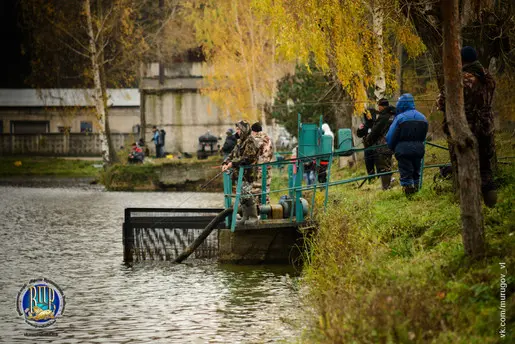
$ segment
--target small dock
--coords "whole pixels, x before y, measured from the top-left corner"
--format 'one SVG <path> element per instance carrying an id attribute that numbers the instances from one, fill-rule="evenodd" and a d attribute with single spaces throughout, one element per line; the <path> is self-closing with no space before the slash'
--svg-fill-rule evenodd
<path id="1" fill-rule="evenodd" d="M 189 208 L 126 208 L 123 229 L 124 261 L 129 264 L 137 261 L 154 260 L 173 261 L 183 252 L 201 235 L 204 230 L 224 209 L 218 208 L 195 209 Z M 200 246 L 192 254 L 192 258 L 199 259 L 216 259 L 221 263 L 246 264 L 287 264 L 297 262 L 300 256 L 300 249 L 303 245 L 303 237 L 299 230 L 299 223 L 293 222 L 288 219 L 273 219 L 261 221 L 258 225 L 252 226 L 238 225 L 234 231 L 227 227 L 222 219 L 207 236 Z"/>

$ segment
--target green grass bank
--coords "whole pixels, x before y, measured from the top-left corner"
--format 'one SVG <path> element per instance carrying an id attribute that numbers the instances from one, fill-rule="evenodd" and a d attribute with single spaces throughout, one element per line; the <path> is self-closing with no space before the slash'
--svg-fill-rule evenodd
<path id="1" fill-rule="evenodd" d="M 45 176 L 66 177 L 73 178 L 97 178 L 101 169 L 101 161 L 82 159 L 70 159 L 46 157 L 6 156 L 8 157 L 0 157 L 0 177 L 7 177 L 28 176 L 26 177 Z"/>
<path id="2" fill-rule="evenodd" d="M 16 156 L 0 157 L 0 177 L 4 183 L 9 184 L 10 179 L 18 185 L 20 181 L 37 179 L 42 176 L 47 184 L 52 180 L 58 182 L 63 179 L 74 180 L 85 179 L 102 183 L 109 191 L 154 191 L 158 190 L 183 191 L 197 191 L 200 185 L 204 184 L 205 180 L 218 172 L 221 161 L 220 157 L 214 156 L 204 160 L 199 160 L 195 158 L 187 159 L 146 159 L 144 164 L 129 164 L 125 162 L 113 165 L 104 171 L 101 160 L 89 160 L 85 158 L 76 159 L 71 158 L 38 157 Z M 202 191 L 222 191 L 222 176 L 205 187 Z"/>
<path id="3" fill-rule="evenodd" d="M 308 320 L 301 341 L 308 343 L 515 343 L 515 297 L 513 293 L 515 284 L 515 218 L 513 210 L 515 189 L 515 165 L 501 164 L 498 179 L 500 186 L 497 206 L 493 209 L 483 208 L 488 255 L 480 261 L 471 261 L 464 254 L 462 242 L 459 206 L 448 181 L 434 185 L 433 176 L 438 170 L 426 170 L 423 189 L 411 200 L 406 199 L 398 185 L 389 191 L 379 191 L 379 181 L 358 189 L 356 184 L 330 188 L 330 199 L 327 211 L 318 213 L 319 231 L 310 241 L 302 281 L 302 293 Z M 497 144 L 498 156 L 513 156 L 515 150 L 510 136 L 502 136 Z M 426 163 L 448 162 L 447 152 L 429 147 L 426 153 Z M 364 174 L 363 167 L 336 171 L 330 179 L 341 179 Z M 502 315 L 505 319 L 506 338 L 500 336 Z M 505 303 L 501 304 L 502 281 L 506 282 Z"/>

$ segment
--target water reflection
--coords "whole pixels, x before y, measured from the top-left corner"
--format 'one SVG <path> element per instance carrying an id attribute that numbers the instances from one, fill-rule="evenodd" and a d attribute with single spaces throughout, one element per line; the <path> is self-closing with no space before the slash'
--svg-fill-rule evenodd
<path id="1" fill-rule="evenodd" d="M 109 193 L 96 189 L 0 187 L 0 218 L 2 222 L 0 229 L 0 341 L 55 343 L 102 342 L 117 343 L 121 342 L 204 343 L 252 343 L 275 342 L 294 337 L 298 334 L 288 321 L 298 313 L 297 301 L 292 268 L 222 266 L 208 260 L 194 260 L 176 266 L 166 262 L 145 262 L 129 266 L 123 265 L 121 231 L 124 207 L 171 207 L 178 206 L 221 207 L 222 194 L 166 193 Z M 15 308 L 16 295 L 23 284 L 36 277 L 48 277 L 62 288 L 66 297 L 66 308 L 63 317 L 48 331 L 57 333 L 59 337 L 25 337 L 25 333 L 36 332 L 19 318 Z"/>

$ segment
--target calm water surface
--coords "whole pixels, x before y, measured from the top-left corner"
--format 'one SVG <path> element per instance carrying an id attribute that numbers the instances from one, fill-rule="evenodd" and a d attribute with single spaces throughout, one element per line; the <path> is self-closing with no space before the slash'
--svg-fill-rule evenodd
<path id="1" fill-rule="evenodd" d="M 125 207 L 222 207 L 222 195 L 201 193 L 117 193 L 88 188 L 36 188 L 0 186 L 0 342 L 11 343 L 147 343 L 257 343 L 293 341 L 300 331 L 293 325 L 299 311 L 294 272 L 290 267 L 244 267 L 220 265 L 213 261 L 189 261 L 185 264 L 175 265 L 165 262 L 143 263 L 128 267 L 122 263 L 122 234 L 123 211 Z M 16 296 L 21 287 L 31 279 L 45 276 L 61 287 L 67 300 L 64 315 L 52 327 L 43 331 L 57 333 L 57 337 L 27 337 L 29 333 L 41 332 L 26 325 L 16 310 Z"/>

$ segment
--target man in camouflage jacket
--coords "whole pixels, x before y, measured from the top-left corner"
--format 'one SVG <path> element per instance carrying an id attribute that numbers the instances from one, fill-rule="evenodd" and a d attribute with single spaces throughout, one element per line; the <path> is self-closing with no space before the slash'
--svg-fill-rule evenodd
<path id="1" fill-rule="evenodd" d="M 258 164 L 268 163 L 272 161 L 273 157 L 273 152 L 272 141 L 268 135 L 262 131 L 261 123 L 257 122 L 252 125 L 251 130 L 252 135 L 255 139 L 257 143 L 258 147 Z M 262 166 L 258 166 L 256 169 L 256 177 L 253 183 L 252 194 L 254 194 L 256 199 L 257 204 L 261 204 L 262 180 Z M 272 166 L 268 165 L 267 168 L 266 191 L 266 203 L 270 203 L 270 199 L 269 195 L 270 189 Z"/>
<path id="2" fill-rule="evenodd" d="M 493 169 L 492 164 L 495 157 L 494 125 L 492 108 L 491 107 L 496 84 L 494 79 L 478 60 L 477 53 L 472 47 L 464 47 L 461 51 L 463 70 L 464 102 L 466 118 L 470 128 L 477 140 L 479 157 L 481 180 L 481 188 L 484 201 L 487 206 L 494 207 L 497 199 L 493 177 Z M 445 96 L 442 92 L 438 98 L 438 106 L 441 111 L 445 111 Z M 444 117 L 444 132 L 449 135 L 447 124 Z M 451 154 L 454 154 L 452 147 L 450 147 Z M 457 166 L 452 167 L 456 171 Z"/>
<path id="3" fill-rule="evenodd" d="M 235 174 L 233 175 L 237 175 L 240 166 L 248 166 L 257 163 L 259 152 L 257 142 L 251 134 L 251 126 L 247 121 L 243 120 L 236 123 L 236 131 L 239 137 L 236 145 L 227 159 L 222 163 L 222 171 L 226 171 L 230 168 L 234 168 Z M 257 211 L 253 196 L 252 195 L 252 184 L 255 179 L 253 168 L 245 168 L 243 174 L 241 194 L 241 200 L 243 215 L 243 222 L 249 221 L 249 223 L 257 223 Z"/>

